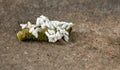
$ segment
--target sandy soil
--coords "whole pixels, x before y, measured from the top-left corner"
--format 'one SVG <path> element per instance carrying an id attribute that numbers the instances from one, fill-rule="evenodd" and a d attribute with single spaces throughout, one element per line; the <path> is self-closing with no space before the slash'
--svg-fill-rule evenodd
<path id="1" fill-rule="evenodd" d="M 0 0 L 0 70 L 120 70 L 120 0 Z M 36 18 L 42 14 L 48 17 L 53 20 L 58 20 L 62 21 L 73 22 L 75 25 L 72 32 L 70 36 L 70 40 L 68 43 L 62 40 L 56 43 L 40 42 L 35 42 L 31 41 L 27 42 L 19 42 L 17 38 L 16 37 L 16 33 L 21 29 L 19 25 L 21 23 L 25 23 L 30 20 L 33 24 L 36 20 Z"/>

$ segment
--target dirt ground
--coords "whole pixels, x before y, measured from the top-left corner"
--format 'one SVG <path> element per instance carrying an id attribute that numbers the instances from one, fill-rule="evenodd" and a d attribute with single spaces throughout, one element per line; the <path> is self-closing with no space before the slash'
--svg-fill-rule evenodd
<path id="1" fill-rule="evenodd" d="M 120 70 L 120 0 L 0 0 L 0 70 Z M 28 22 L 26 21 L 30 21 L 33 23 L 35 22 L 37 17 L 41 15 L 45 15 L 52 20 L 57 20 L 62 21 L 73 22 L 75 25 L 72 32 L 70 36 L 70 41 L 66 42 L 62 40 L 56 43 L 40 42 L 31 41 L 27 42 L 20 42 L 16 37 L 16 33 L 21 29 L 19 25 L 19 24 L 24 23 Z"/>

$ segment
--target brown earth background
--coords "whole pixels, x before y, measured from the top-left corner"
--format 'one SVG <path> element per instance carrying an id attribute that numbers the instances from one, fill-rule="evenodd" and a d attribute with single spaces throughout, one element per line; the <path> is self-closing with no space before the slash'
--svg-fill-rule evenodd
<path id="1" fill-rule="evenodd" d="M 120 70 L 120 0 L 0 0 L 0 70 Z M 19 25 L 19 24 L 24 23 L 28 22 L 26 21 L 32 21 L 30 22 L 35 23 L 37 17 L 41 16 L 39 15 L 43 15 L 47 16 L 51 20 L 57 20 L 62 21 L 73 22 L 75 25 L 72 32 L 70 36 L 70 41 L 66 42 L 62 40 L 56 43 L 40 42 L 33 41 L 23 42 L 18 41 L 16 37 L 16 33 L 21 29 Z"/>

